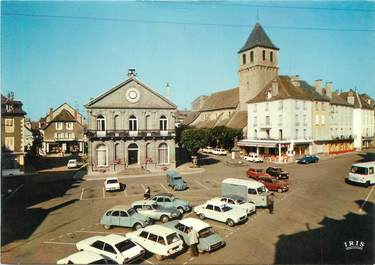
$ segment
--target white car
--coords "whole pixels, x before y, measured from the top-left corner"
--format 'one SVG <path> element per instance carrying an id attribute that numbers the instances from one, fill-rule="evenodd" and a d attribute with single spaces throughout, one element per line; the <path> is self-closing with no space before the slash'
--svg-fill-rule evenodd
<path id="1" fill-rule="evenodd" d="M 118 178 L 114 177 L 109 177 L 107 178 L 106 178 L 104 182 L 105 190 L 108 191 L 116 191 L 121 189 L 120 182 L 119 184 Z"/>
<path id="2" fill-rule="evenodd" d="M 212 150 L 212 154 L 219 155 L 227 155 L 227 151 L 225 149 L 217 148 Z"/>
<path id="3" fill-rule="evenodd" d="M 106 258 L 96 253 L 88 251 L 81 251 L 73 254 L 65 258 L 61 259 L 57 261 L 57 264 L 116 264 L 115 261 Z"/>
<path id="4" fill-rule="evenodd" d="M 77 168 L 78 166 L 78 161 L 75 159 L 70 159 L 67 164 L 67 167 L 70 168 Z"/>
<path id="5" fill-rule="evenodd" d="M 255 203 L 249 202 L 244 201 L 241 197 L 239 197 L 232 195 L 234 196 L 228 196 L 218 197 L 211 200 L 221 201 L 229 205 L 233 208 L 236 208 L 245 210 L 248 215 L 250 215 L 256 212 L 256 207 Z"/>
<path id="6" fill-rule="evenodd" d="M 204 153 L 212 153 L 213 149 L 212 147 L 208 146 L 202 149 L 203 154 Z"/>
<path id="7" fill-rule="evenodd" d="M 254 162 L 258 163 L 263 162 L 263 158 L 260 156 L 256 154 L 249 154 L 246 156 L 244 156 L 244 159 L 247 161 Z"/>
<path id="8" fill-rule="evenodd" d="M 140 245 L 148 251 L 155 254 L 157 259 L 161 260 L 173 254 L 177 253 L 183 249 L 184 243 L 178 234 L 173 230 L 165 226 L 159 225 L 151 225 L 139 230 L 132 232 L 127 233 L 126 236 L 134 241 Z"/>
<path id="9" fill-rule="evenodd" d="M 88 238 L 77 243 L 76 246 L 79 251 L 88 251 L 96 253 L 113 260 L 119 264 L 128 263 L 132 263 L 140 258 L 145 254 L 145 250 L 140 246 L 128 238 L 120 235 L 114 234 L 103 236 L 96 236 Z"/>
<path id="10" fill-rule="evenodd" d="M 212 219 L 217 221 L 225 223 L 229 226 L 233 226 L 236 224 L 244 222 L 248 219 L 246 210 L 232 207 L 224 202 L 216 200 L 210 200 L 205 203 L 194 207 L 194 211 L 202 220 L 206 218 Z"/>

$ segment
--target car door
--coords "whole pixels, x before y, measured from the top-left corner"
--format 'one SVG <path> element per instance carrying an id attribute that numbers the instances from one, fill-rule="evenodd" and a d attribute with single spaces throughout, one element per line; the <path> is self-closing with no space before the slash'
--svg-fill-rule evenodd
<path id="1" fill-rule="evenodd" d="M 104 242 L 100 240 L 98 240 L 94 242 L 89 246 L 89 250 L 99 254 L 103 254 Z"/>
<path id="2" fill-rule="evenodd" d="M 248 188 L 248 201 L 252 201 L 257 205 L 259 205 L 260 201 L 259 202 L 259 197 L 258 197 L 256 189 L 250 188 Z"/>
<path id="3" fill-rule="evenodd" d="M 175 227 L 178 231 L 178 234 L 182 236 L 183 239 L 186 244 L 189 244 L 189 241 L 187 233 L 187 228 L 184 224 L 180 223 L 177 223 L 175 226 Z"/>
<path id="4" fill-rule="evenodd" d="M 164 198 L 162 197 L 158 197 L 156 200 L 157 204 L 163 207 L 165 207 Z"/>
<path id="5" fill-rule="evenodd" d="M 219 206 L 214 206 L 214 211 L 213 211 L 214 213 L 213 214 L 215 218 L 213 219 L 223 222 L 227 221 L 226 220 L 225 214 L 223 213 L 222 212 Z"/>
<path id="6" fill-rule="evenodd" d="M 130 227 L 132 226 L 130 218 L 128 215 L 128 213 L 124 211 L 120 211 L 119 221 L 119 225 L 125 227 Z"/>
<path id="7" fill-rule="evenodd" d="M 209 204 L 207 204 L 206 207 L 202 207 L 203 211 L 202 209 L 202 213 L 208 218 L 212 218 L 213 219 L 214 212 L 213 209 L 214 208 L 213 205 Z"/>
<path id="8" fill-rule="evenodd" d="M 161 251 L 159 250 L 158 252 L 158 248 L 159 248 L 157 244 L 157 240 L 158 236 L 152 233 L 149 233 L 148 240 L 147 238 L 148 242 L 149 246 L 150 244 L 150 251 L 153 252 L 159 253 Z"/>
<path id="9" fill-rule="evenodd" d="M 103 255 L 111 259 L 116 260 L 119 264 L 123 263 L 123 258 L 120 253 L 117 252 L 113 246 L 105 242 L 103 250 Z"/>
<path id="10" fill-rule="evenodd" d="M 111 221 L 112 225 L 117 226 L 121 225 L 120 224 L 120 211 L 118 210 L 116 210 L 112 212 L 111 217 Z"/>
<path id="11" fill-rule="evenodd" d="M 173 203 L 171 199 L 166 197 L 164 197 L 164 207 L 167 208 L 173 208 Z"/>
<path id="12" fill-rule="evenodd" d="M 144 214 L 144 215 L 148 216 L 153 219 L 158 219 L 156 220 L 160 219 L 160 216 L 158 212 L 156 211 L 158 210 L 153 209 L 152 206 L 148 205 L 144 205 L 142 206 L 142 210 Z"/>

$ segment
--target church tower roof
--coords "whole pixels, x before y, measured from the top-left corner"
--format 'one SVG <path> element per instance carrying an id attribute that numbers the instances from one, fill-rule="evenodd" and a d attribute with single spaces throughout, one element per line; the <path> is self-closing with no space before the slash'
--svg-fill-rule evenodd
<path id="1" fill-rule="evenodd" d="M 251 33 L 245 44 L 238 52 L 239 53 L 249 50 L 255 47 L 261 47 L 279 50 L 279 48 L 275 46 L 267 35 L 262 27 L 262 26 L 258 23 L 257 22 Z"/>

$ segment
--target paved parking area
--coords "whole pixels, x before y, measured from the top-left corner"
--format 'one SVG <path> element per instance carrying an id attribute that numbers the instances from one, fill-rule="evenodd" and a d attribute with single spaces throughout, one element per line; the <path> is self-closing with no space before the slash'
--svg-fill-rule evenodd
<path id="1" fill-rule="evenodd" d="M 224 239 L 227 243 L 225 247 L 213 253 L 191 258 L 187 250 L 172 258 L 164 260 L 163 264 L 196 264 L 219 263 L 223 264 L 264 263 L 333 263 L 374 262 L 374 257 L 368 249 L 373 246 L 373 218 L 375 198 L 374 189 L 348 185 L 343 181 L 352 163 L 364 159 L 361 155 L 353 154 L 322 161 L 317 164 L 303 166 L 295 164 L 284 165 L 284 169 L 290 172 L 290 189 L 287 193 L 276 194 L 275 213 L 271 216 L 266 209 L 260 209 L 244 224 L 232 227 L 210 220 L 206 220 Z M 90 236 L 113 233 L 124 234 L 131 230 L 124 228 L 113 228 L 107 231 L 98 223 L 102 215 L 108 208 L 118 204 L 130 204 L 135 200 L 142 200 L 145 187 L 150 186 L 152 194 L 163 192 L 170 192 L 181 198 L 189 200 L 193 205 L 197 205 L 210 198 L 220 195 L 220 182 L 227 177 L 245 178 L 245 172 L 248 167 L 229 167 L 221 163 L 205 166 L 205 173 L 184 176 L 190 187 L 187 191 L 176 192 L 168 187 L 163 177 L 152 177 L 125 179 L 120 180 L 127 186 L 125 190 L 118 192 L 106 192 L 103 188 L 103 180 L 94 180 L 72 183 L 64 189 L 64 194 L 29 204 L 22 212 L 15 214 L 26 221 L 37 219 L 37 223 L 22 235 L 9 233 L 15 237 L 2 246 L 2 263 L 54 263 L 59 259 L 76 252 L 75 243 Z M 342 251 L 342 245 L 345 239 L 356 239 L 366 241 L 366 250 L 354 253 Z M 151 264 L 160 263 L 151 255 L 147 255 L 140 263 Z M 50 190 L 58 190 L 62 183 L 49 183 Z M 256 164 L 255 167 L 265 168 L 268 164 Z M 6 212 L 5 216 L 12 216 L 12 212 Z M 195 217 L 193 212 L 184 215 Z M 13 198 L 15 205 L 20 202 Z"/>

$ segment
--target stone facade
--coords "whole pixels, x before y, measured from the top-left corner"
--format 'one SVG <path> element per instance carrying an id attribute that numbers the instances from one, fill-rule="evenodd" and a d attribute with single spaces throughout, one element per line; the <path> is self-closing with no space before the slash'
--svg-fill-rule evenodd
<path id="1" fill-rule="evenodd" d="M 171 102 L 157 93 L 137 79 L 134 75 L 130 75 L 129 79 L 88 103 L 86 106 L 88 114 L 88 123 L 87 132 L 88 142 L 89 172 L 99 171 L 102 172 L 117 172 L 125 170 L 129 167 L 135 167 L 144 168 L 150 170 L 159 170 L 163 168 L 175 168 L 176 164 L 175 155 L 175 114 L 176 106 Z"/>

